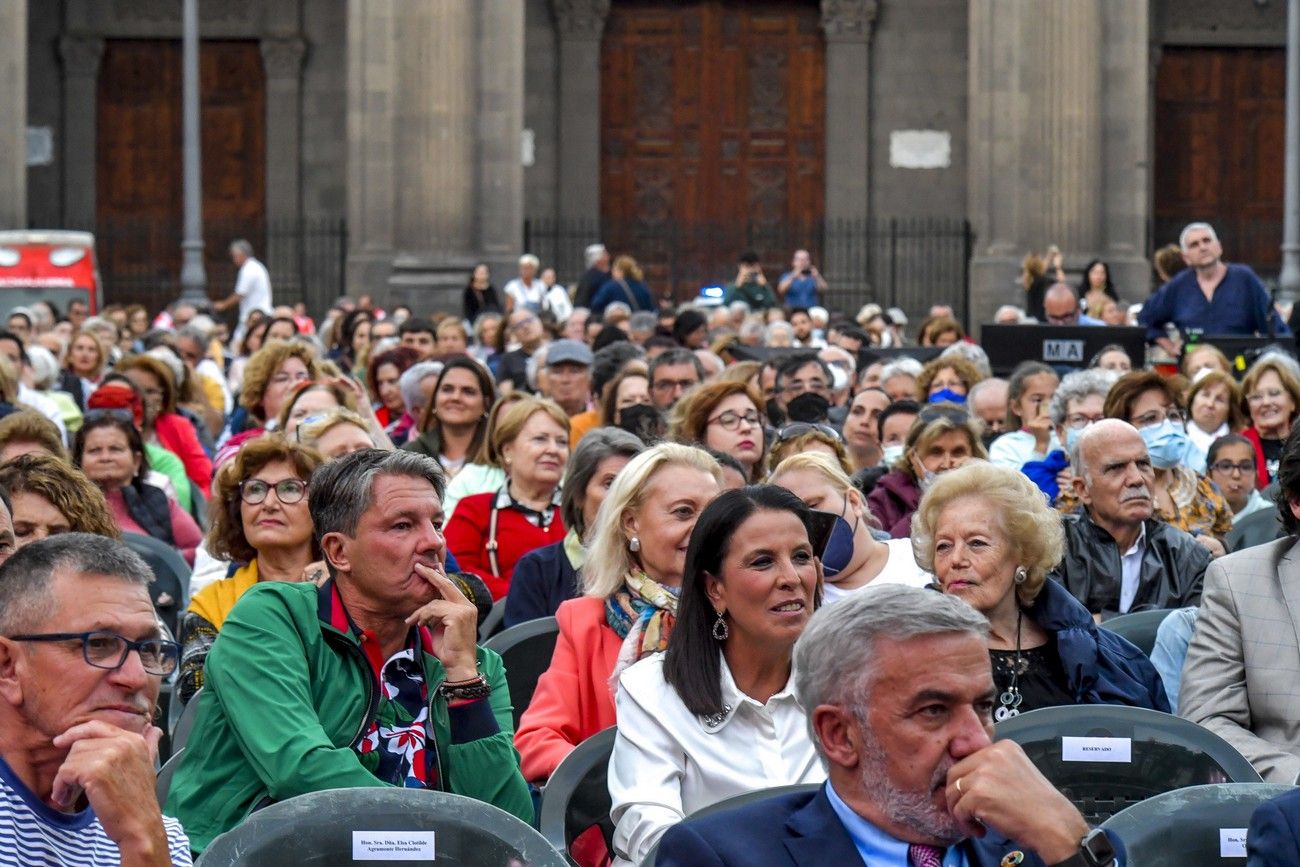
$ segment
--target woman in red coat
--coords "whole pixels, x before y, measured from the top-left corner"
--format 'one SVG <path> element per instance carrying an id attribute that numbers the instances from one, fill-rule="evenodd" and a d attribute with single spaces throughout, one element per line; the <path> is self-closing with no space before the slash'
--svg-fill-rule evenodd
<path id="1" fill-rule="evenodd" d="M 514 738 L 526 780 L 543 783 L 572 749 L 588 737 L 615 723 L 614 691 L 621 671 L 645 656 L 663 650 L 676 617 L 677 598 L 685 566 L 685 552 L 698 515 L 721 490 L 722 471 L 717 461 L 700 448 L 667 442 L 638 454 L 618 474 L 598 512 L 581 574 L 585 595 L 562 603 L 556 614 L 560 632 L 549 669 L 542 675 Z"/>
<path id="2" fill-rule="evenodd" d="M 461 498 L 445 530 L 447 545 L 462 569 L 482 577 L 495 600 L 506 596 L 516 561 L 529 551 L 561 541 L 566 534 L 560 511 L 560 486 L 569 455 L 568 417 L 558 405 L 546 399 L 530 398 L 519 401 L 500 416 L 491 437 L 493 447 L 501 457 L 507 481 L 496 491 Z"/>
<path id="3" fill-rule="evenodd" d="M 141 392 L 145 411 L 141 434 L 147 442 L 153 442 L 175 455 L 182 463 L 189 479 L 205 498 L 209 497 L 213 471 L 212 461 L 203 449 L 195 429 L 189 420 L 176 413 L 176 387 L 172 372 L 163 361 L 148 355 L 137 355 L 120 360 L 115 367 L 115 372 L 124 374 Z"/>

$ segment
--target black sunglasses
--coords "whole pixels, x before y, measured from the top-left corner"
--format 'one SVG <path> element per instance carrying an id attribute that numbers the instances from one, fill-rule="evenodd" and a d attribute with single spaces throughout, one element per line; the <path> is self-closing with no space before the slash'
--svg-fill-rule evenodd
<path id="1" fill-rule="evenodd" d="M 837 442 L 842 442 L 842 436 L 836 429 L 826 424 L 803 422 L 794 422 L 783 427 L 776 433 L 775 442 L 780 443 L 796 438 L 805 434 L 815 432 L 820 433 Z"/>

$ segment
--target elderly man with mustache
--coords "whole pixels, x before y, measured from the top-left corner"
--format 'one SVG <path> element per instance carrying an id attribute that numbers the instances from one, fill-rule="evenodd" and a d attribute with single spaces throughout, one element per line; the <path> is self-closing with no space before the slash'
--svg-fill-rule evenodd
<path id="1" fill-rule="evenodd" d="M 1101 621 L 1116 614 L 1147 609 L 1193 606 L 1199 603 L 1203 577 L 1212 556 L 1192 536 L 1153 517 L 1153 492 L 1154 472 L 1144 441 L 1136 428 L 1121 419 L 1105 419 L 1085 428 L 1072 449 L 1071 466 L 1079 468 L 1074 478 L 1075 491 L 1083 506 L 1074 514 L 1066 516 L 1066 552 L 1053 575 Z"/>

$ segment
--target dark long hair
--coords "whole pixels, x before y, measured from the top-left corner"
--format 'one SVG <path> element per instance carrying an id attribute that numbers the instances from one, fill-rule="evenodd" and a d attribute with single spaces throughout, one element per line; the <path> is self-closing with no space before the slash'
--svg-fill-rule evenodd
<path id="1" fill-rule="evenodd" d="M 1091 288 L 1088 275 L 1092 268 L 1100 263 L 1106 270 L 1106 281 L 1102 291 L 1113 300 L 1118 301 L 1118 295 L 1112 277 L 1111 270 L 1108 264 L 1101 259 L 1093 259 L 1087 263 L 1083 270 L 1083 275 L 1078 288 L 1078 296 L 1082 299 Z"/>
<path id="2" fill-rule="evenodd" d="M 435 457 L 443 448 L 442 425 L 436 414 L 437 395 L 445 378 L 451 371 L 459 369 L 468 370 L 476 377 L 484 402 L 484 415 L 476 425 L 475 432 L 467 454 L 467 460 L 472 461 L 482 447 L 488 431 L 488 415 L 496 400 L 495 386 L 490 373 L 481 363 L 466 355 L 453 355 L 445 359 L 443 370 L 438 375 L 433 393 L 418 423 L 421 434 L 429 434 L 428 443 Z"/>
<path id="3" fill-rule="evenodd" d="M 693 530 L 687 552 L 676 621 L 670 635 L 663 668 L 665 680 L 674 688 L 689 711 L 702 717 L 722 713 L 720 645 L 711 635 L 716 613 L 707 594 L 705 572 L 719 578 L 733 535 L 743 523 L 759 510 L 786 511 L 795 514 L 812 537 L 810 509 L 789 490 L 775 485 L 754 485 L 723 492 L 703 510 Z M 820 605 L 820 587 L 814 605 Z"/>

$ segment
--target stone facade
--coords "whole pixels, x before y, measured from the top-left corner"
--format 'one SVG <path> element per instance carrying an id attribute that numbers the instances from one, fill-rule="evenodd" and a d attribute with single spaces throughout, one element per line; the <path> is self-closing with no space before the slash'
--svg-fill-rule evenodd
<path id="1" fill-rule="evenodd" d="M 594 219 L 600 213 L 600 45 L 612 0 L 226 0 L 200 3 L 204 38 L 258 40 L 266 78 L 266 216 L 347 216 L 349 232 L 348 290 L 428 306 L 448 303 L 474 261 L 488 260 L 502 282 L 522 244 L 523 217 Z M 1069 268 L 1099 254 L 1111 262 L 1124 286 L 1144 283 L 1151 207 L 1152 85 L 1163 45 L 1278 46 L 1285 40 L 1285 3 L 1280 0 L 818 0 L 826 46 L 825 211 L 826 217 L 966 216 L 974 226 L 976 246 L 972 267 L 973 320 L 1018 297 L 1016 279 L 1023 252 L 1057 242 L 1067 252 Z M 179 39 L 179 4 L 173 0 L 0 1 L 0 112 L 53 132 L 54 160 L 27 168 L 23 124 L 5 124 L 0 151 L 0 224 L 72 225 L 95 215 L 96 87 L 106 39 Z M 918 170 L 891 161 L 891 136 L 907 129 L 947 134 L 948 163 Z"/>

